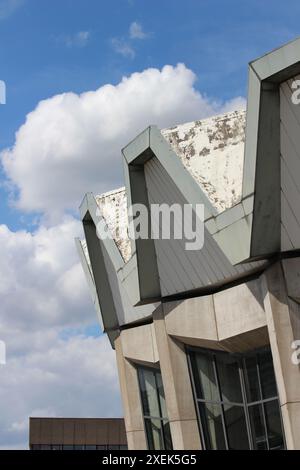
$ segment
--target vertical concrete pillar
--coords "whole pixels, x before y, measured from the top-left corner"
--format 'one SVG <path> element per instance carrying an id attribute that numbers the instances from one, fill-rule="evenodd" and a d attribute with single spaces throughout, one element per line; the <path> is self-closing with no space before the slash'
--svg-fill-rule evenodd
<path id="1" fill-rule="evenodd" d="M 146 437 L 144 429 L 144 421 L 140 404 L 139 386 L 138 382 L 137 373 L 134 365 L 123 356 L 121 335 L 115 341 L 115 346 L 119 379 L 123 404 L 125 425 L 129 450 L 143 450 L 147 449 Z"/>
<path id="2" fill-rule="evenodd" d="M 154 314 L 154 323 L 156 338 L 166 402 L 174 450 L 183 450 L 188 449 L 193 450 L 200 449 L 201 445 L 196 414 L 188 368 L 186 354 L 183 345 L 175 341 L 167 334 L 166 329 L 163 311 L 163 307 L 159 307 Z"/>
<path id="3" fill-rule="evenodd" d="M 296 340 L 293 329 L 293 317 L 299 314 L 298 305 L 288 297 L 287 292 L 285 278 L 282 267 L 281 262 L 277 262 L 266 271 L 262 277 L 264 292 L 264 305 L 266 313 L 267 323 L 275 371 L 277 382 L 287 446 L 288 449 L 300 449 L 300 372 L 299 365 L 295 365 L 292 360 L 292 355 L 294 351 L 292 348 L 292 342 Z"/>

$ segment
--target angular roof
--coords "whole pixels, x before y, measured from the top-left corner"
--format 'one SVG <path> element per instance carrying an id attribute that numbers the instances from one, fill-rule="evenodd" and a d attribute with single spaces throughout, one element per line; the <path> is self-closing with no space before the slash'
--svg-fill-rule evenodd
<path id="1" fill-rule="evenodd" d="M 78 245 L 82 262 L 90 284 L 95 304 L 102 316 L 104 327 L 112 342 L 121 327 L 129 323 L 147 321 L 156 307 L 155 303 L 208 294 L 263 271 L 276 256 L 289 256 L 291 250 L 300 250 L 299 169 L 300 107 L 295 107 L 292 98 L 293 88 L 286 82 L 295 77 L 300 78 L 300 38 L 249 64 L 249 79 L 246 129 L 244 112 L 236 112 L 163 130 L 151 125 L 142 132 L 122 150 L 125 176 L 126 194 L 123 189 L 95 197 L 91 194 L 86 195 L 80 208 L 91 264 L 89 269 L 82 244 Z M 149 210 L 151 204 L 189 204 L 193 208 L 202 202 L 204 208 L 204 244 L 201 249 L 185 247 L 185 237 L 167 240 L 135 237 L 129 242 L 127 235 L 126 196 L 129 204 L 144 204 Z M 97 235 L 98 220 L 114 233 L 114 239 Z M 290 134 L 283 138 L 283 129 L 288 129 Z M 295 180 L 291 185 L 291 174 Z"/>
<path id="2" fill-rule="evenodd" d="M 187 171 L 191 174 L 218 212 L 225 210 L 240 201 L 242 193 L 243 160 L 245 136 L 245 111 L 235 111 L 220 115 L 179 125 L 162 130 L 161 133 L 181 160 Z M 124 187 L 95 196 L 99 209 L 109 228 L 125 262 L 131 258 L 131 245 L 127 231 L 128 224 L 127 211 L 127 198 L 125 188 Z"/>

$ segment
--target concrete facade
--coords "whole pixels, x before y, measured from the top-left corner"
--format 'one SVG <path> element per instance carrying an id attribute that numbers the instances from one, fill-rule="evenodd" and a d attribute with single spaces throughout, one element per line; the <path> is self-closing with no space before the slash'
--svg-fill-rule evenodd
<path id="1" fill-rule="evenodd" d="M 300 368 L 291 361 L 292 350 L 290 344 L 300 336 L 292 327 L 292 319 L 295 314 L 295 304 L 287 295 L 283 266 L 284 262 L 277 261 L 256 279 L 238 285 L 211 295 L 173 302 L 166 302 L 154 312 L 153 323 L 123 331 L 115 342 L 128 442 L 131 449 L 146 448 L 146 444 L 141 407 L 135 405 L 140 402 L 135 366 L 142 364 L 152 367 L 160 366 L 164 387 L 174 449 L 201 449 L 201 443 L 185 347 L 189 345 L 214 350 L 222 350 L 234 353 L 254 350 L 266 346 L 270 346 L 273 358 L 287 448 L 292 449 L 300 449 Z M 294 258 L 292 265 L 300 268 L 300 258 Z M 296 316 L 299 321 L 298 307 Z"/>
<path id="2" fill-rule="evenodd" d="M 101 196 L 86 195 L 81 207 L 81 214 L 87 242 L 77 241 L 79 252 L 101 322 L 116 352 L 128 444 L 130 449 L 169 448 L 171 438 L 173 449 L 239 448 L 247 442 L 248 448 L 277 448 L 300 449 L 300 369 L 297 350 L 300 345 L 300 191 L 298 183 L 300 177 L 299 126 L 300 107 L 292 103 L 293 81 L 300 72 L 300 39 L 293 42 L 249 64 L 249 89 L 245 131 L 243 123 L 246 115 L 235 113 L 203 122 L 191 123 L 161 132 L 151 125 L 122 150 L 126 188 Z M 128 232 L 126 204 L 142 204 L 149 210 L 153 204 L 204 204 L 204 246 L 200 249 L 186 250 L 185 239 L 120 238 L 120 219 Z M 232 198 L 225 189 L 221 170 L 232 157 L 240 167 L 229 179 Z M 100 222 L 115 235 L 110 239 L 96 237 L 96 226 Z M 230 387 L 241 390 L 240 398 L 229 401 Z M 229 367 L 229 373 L 220 378 L 221 360 Z M 200 364 L 200 357 L 205 356 L 211 371 Z M 255 388 L 258 398 L 250 398 L 250 384 Z M 199 365 L 197 374 L 193 357 L 198 354 Z M 246 437 L 243 444 L 237 440 L 244 431 Z M 143 374 L 147 374 L 147 385 L 143 381 Z M 117 208 L 115 217 L 112 212 L 115 203 Z M 215 398 L 204 398 L 205 393 Z M 174 216 L 174 226 L 179 223 Z"/>

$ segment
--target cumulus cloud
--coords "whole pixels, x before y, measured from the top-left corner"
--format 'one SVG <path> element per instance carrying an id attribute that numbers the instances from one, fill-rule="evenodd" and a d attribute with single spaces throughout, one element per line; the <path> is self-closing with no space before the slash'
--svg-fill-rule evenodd
<path id="1" fill-rule="evenodd" d="M 143 39 L 147 38 L 148 34 L 144 31 L 142 26 L 140 23 L 136 22 L 132 22 L 130 25 L 129 30 L 129 35 L 131 39 Z"/>
<path id="2" fill-rule="evenodd" d="M 78 336 L 62 341 L 57 335 L 52 343 L 46 340 L 38 345 L 32 345 L 28 352 L 18 357 L 8 356 L 7 366 L 1 366 L 0 409 L 1 420 L 0 435 L 0 449 L 19 448 L 28 448 L 28 416 L 105 417 L 122 416 L 115 359 L 115 355 L 105 336 L 98 338 Z"/>
<path id="3" fill-rule="evenodd" d="M 43 226 L 39 227 L 34 233 L 24 231 L 12 232 L 4 225 L 0 225 L 0 244 L 6 248 L 0 252 L 0 285 L 1 311 L 0 322 L 2 339 L 4 339 L 3 332 L 9 327 L 12 332 L 19 331 L 20 335 L 25 334 L 29 324 L 31 331 L 44 326 L 82 325 L 95 321 L 95 317 L 82 270 L 79 263 L 73 239 L 76 234 L 81 236 L 81 229 L 79 221 L 69 217 L 64 220 L 60 225 L 47 228 Z"/>
<path id="4" fill-rule="evenodd" d="M 226 110 L 239 108 L 245 104 L 242 98 L 224 103 L 220 103 L 206 97 L 195 89 L 196 75 L 183 64 L 179 64 L 175 67 L 167 65 L 160 69 L 151 68 L 124 78 L 115 86 L 108 84 L 96 90 L 78 95 L 74 93 L 65 93 L 40 102 L 34 111 L 28 114 L 25 122 L 17 132 L 14 146 L 3 151 L 1 155 L 3 167 L 12 188 L 16 190 L 15 203 L 23 211 L 40 211 L 52 218 L 68 210 L 76 210 L 85 192 L 90 191 L 98 193 L 122 185 L 122 169 L 120 149 L 149 124 L 156 124 L 161 128 L 219 113 Z"/>
<path id="5" fill-rule="evenodd" d="M 241 97 L 222 104 L 206 97 L 195 89 L 195 74 L 181 63 L 177 67 L 165 66 L 160 70 L 151 68 L 124 78 L 115 86 L 107 84 L 94 91 L 81 94 L 65 93 L 40 102 L 17 132 L 14 145 L 1 153 L 1 161 L 17 207 L 24 211 L 42 213 L 39 228 L 32 232 L 26 230 L 13 232 L 5 225 L 0 225 L 0 242 L 3 249 L 0 253 L 0 339 L 7 343 L 7 365 L 1 366 L 0 409 L 1 418 L 0 448 L 22 448 L 27 445 L 27 422 L 29 415 L 66 416 L 112 416 L 121 415 L 118 383 L 114 355 L 106 337 L 95 338 L 86 335 L 84 329 L 96 321 L 96 316 L 78 260 L 73 238 L 81 234 L 81 223 L 69 213 L 76 210 L 85 192 L 99 193 L 122 185 L 122 169 L 120 149 L 149 124 L 156 124 L 162 128 L 245 106 Z"/>
<path id="6" fill-rule="evenodd" d="M 6 225 L 0 225 L 0 243 L 4 248 L 0 254 L 0 295 L 1 301 L 0 324 L 0 339 L 6 343 L 6 365 L 0 365 L 1 382 L 0 391 L 0 413 L 1 417 L 0 438 L 0 448 L 26 448 L 28 444 L 28 416 L 74 416 L 85 417 L 122 416 L 118 386 L 117 373 L 114 354 L 106 336 L 96 337 L 85 334 L 89 326 L 97 321 L 95 313 L 81 267 L 79 263 L 73 240 L 74 235 L 81 235 L 80 222 L 70 217 L 66 217 L 59 225 L 50 227 L 41 226 L 33 233 L 25 231 L 12 232 Z"/>

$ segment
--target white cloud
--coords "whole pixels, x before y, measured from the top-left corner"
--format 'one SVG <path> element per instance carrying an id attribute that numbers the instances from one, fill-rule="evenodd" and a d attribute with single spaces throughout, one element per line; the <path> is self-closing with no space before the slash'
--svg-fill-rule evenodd
<path id="1" fill-rule="evenodd" d="M 77 416 L 81 417 L 122 416 L 114 353 L 105 335 L 98 338 L 84 336 L 77 331 L 97 321 L 82 270 L 79 264 L 74 245 L 73 237 L 80 234 L 80 222 L 68 216 L 60 225 L 49 227 L 40 226 L 34 233 L 24 231 L 12 232 L 4 225 L 0 225 L 0 245 L 6 248 L 0 251 L 0 296 L 1 300 L 0 323 L 0 339 L 6 343 L 7 355 L 6 365 L 0 365 L 1 384 L 0 389 L 0 449 L 9 449 L 26 448 L 28 444 L 28 416 Z"/>
<path id="2" fill-rule="evenodd" d="M 44 216 L 41 225 L 32 233 L 25 231 L 12 232 L 6 225 L 0 225 L 0 245 L 5 248 L 0 252 L 0 339 L 7 343 L 7 365 L 1 366 L 0 409 L 1 420 L 0 448 L 21 448 L 27 445 L 27 420 L 30 415 L 44 414 L 50 416 L 106 416 L 121 415 L 117 375 L 113 352 L 105 336 L 98 339 L 79 335 L 77 330 L 97 321 L 74 245 L 74 237 L 81 234 L 81 223 L 66 213 L 70 210 L 76 210 L 85 192 L 90 191 L 97 193 L 122 185 L 122 169 L 120 149 L 149 124 L 153 123 L 162 128 L 244 106 L 244 100 L 240 98 L 226 103 L 219 103 L 201 95 L 194 87 L 196 78 L 192 71 L 180 64 L 175 67 L 166 66 L 161 70 L 151 68 L 124 78 L 115 86 L 108 84 L 94 91 L 81 94 L 65 93 L 40 102 L 17 132 L 14 146 L 1 153 L 2 164 L 11 186 L 16 193 L 15 204 L 23 211 L 40 211 Z"/>
<path id="3" fill-rule="evenodd" d="M 107 84 L 94 91 L 81 94 L 65 93 L 40 102 L 35 110 L 28 115 L 25 122 L 17 132 L 14 146 L 2 152 L 2 164 L 11 184 L 17 190 L 16 203 L 19 208 L 26 211 L 40 211 L 53 219 L 68 209 L 76 210 L 85 192 L 90 191 L 98 193 L 120 186 L 122 182 L 122 167 L 120 149 L 149 124 L 156 124 L 161 128 L 219 113 L 226 110 L 244 106 L 244 100 L 240 98 L 226 103 L 218 103 L 202 95 L 194 86 L 197 77 L 181 63 L 175 67 L 167 65 L 160 70 L 151 68 L 124 78 L 116 86 Z"/>
<path id="4" fill-rule="evenodd" d="M 7 366 L 1 367 L 0 408 L 1 421 L 0 436 L 0 449 L 17 448 L 26 448 L 28 444 L 28 434 L 29 416 L 41 416 L 90 417 L 101 417 L 122 416 L 115 359 L 115 355 L 108 342 L 107 338 L 103 336 L 99 338 L 77 336 L 64 341 L 57 337 L 50 343 L 46 341 L 37 347 L 33 345 L 27 353 L 20 356 L 8 358 Z"/>
<path id="5" fill-rule="evenodd" d="M 123 57 L 133 59 L 135 56 L 135 50 L 132 44 L 133 40 L 141 40 L 145 39 L 150 35 L 147 33 L 145 33 L 141 24 L 135 21 L 130 24 L 129 29 L 129 35 L 128 39 L 123 37 L 115 37 L 111 39 L 111 44 L 115 52 L 123 56 Z"/>
<path id="6" fill-rule="evenodd" d="M 0 20 L 5 19 L 12 15 L 17 9 L 23 5 L 24 1 L 25 0 L 0 0 Z"/>
<path id="7" fill-rule="evenodd" d="M 143 39 L 147 38 L 148 34 L 144 32 L 143 28 L 141 24 L 137 22 L 133 22 L 130 24 L 129 31 L 129 35 L 131 39 Z"/>
<path id="8" fill-rule="evenodd" d="M 111 40 L 111 44 L 115 52 L 116 52 L 124 57 L 132 59 L 135 57 L 135 52 L 133 48 L 126 40 L 119 38 L 112 38 Z"/>
<path id="9" fill-rule="evenodd" d="M 74 243 L 74 236 L 81 235 L 80 223 L 72 218 L 67 218 L 60 225 L 48 228 L 42 226 L 34 233 L 24 231 L 12 232 L 4 225 L 0 225 L 0 244 L 6 248 L 0 251 L 0 288 L 1 306 L 0 325 L 1 339 L 7 341 L 7 347 L 15 348 L 15 333 L 19 333 L 26 343 L 27 328 L 30 324 L 30 331 L 36 331 L 43 327 L 56 327 L 66 325 L 82 325 L 96 321 L 96 316 L 93 310 L 86 283 L 77 255 Z M 21 344 L 19 338 L 16 347 Z M 23 344 L 23 349 L 27 346 Z"/>
<path id="10" fill-rule="evenodd" d="M 58 38 L 58 42 L 62 42 L 63 43 L 68 47 L 84 47 L 88 44 L 91 35 L 89 31 L 80 31 L 76 33 L 71 35 L 63 35 Z"/>

